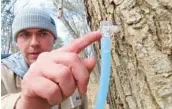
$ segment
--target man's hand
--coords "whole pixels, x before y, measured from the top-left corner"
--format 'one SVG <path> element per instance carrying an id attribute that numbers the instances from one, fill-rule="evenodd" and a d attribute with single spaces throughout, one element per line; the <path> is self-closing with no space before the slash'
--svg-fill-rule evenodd
<path id="1" fill-rule="evenodd" d="M 82 60 L 78 57 L 78 53 L 86 47 L 92 43 L 99 40 L 101 38 L 101 34 L 98 32 L 92 32 L 88 34 L 75 40 L 71 43 L 63 47 L 56 50 L 54 50 L 50 52 L 45 52 L 40 54 L 36 62 L 33 63 L 30 67 L 28 71 L 25 75 L 22 82 L 22 93 L 21 97 L 17 103 L 16 108 L 17 109 L 48 109 L 52 106 L 58 104 L 64 100 L 66 98 L 72 95 L 76 88 L 78 88 L 78 89 L 81 94 L 85 94 L 87 90 L 87 87 L 89 79 L 90 73 L 94 67 L 96 62 L 94 58 L 87 58 L 83 60 Z"/>

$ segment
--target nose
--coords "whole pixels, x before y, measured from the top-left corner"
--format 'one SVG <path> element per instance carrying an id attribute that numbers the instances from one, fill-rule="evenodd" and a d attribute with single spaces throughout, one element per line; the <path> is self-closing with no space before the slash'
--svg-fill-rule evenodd
<path id="1" fill-rule="evenodd" d="M 39 46 L 40 44 L 39 38 L 36 37 L 36 35 L 33 35 L 30 43 L 30 46 L 34 48 Z"/>

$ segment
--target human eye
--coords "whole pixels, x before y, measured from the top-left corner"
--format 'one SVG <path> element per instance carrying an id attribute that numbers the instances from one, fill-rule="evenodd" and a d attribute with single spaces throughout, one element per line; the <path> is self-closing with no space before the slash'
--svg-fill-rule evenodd
<path id="1" fill-rule="evenodd" d="M 49 32 L 47 31 L 43 31 L 39 33 L 41 34 L 40 35 L 44 37 L 49 35 Z"/>
<path id="2" fill-rule="evenodd" d="M 24 39 L 28 38 L 29 34 L 26 32 L 20 32 L 18 35 L 18 37 Z"/>

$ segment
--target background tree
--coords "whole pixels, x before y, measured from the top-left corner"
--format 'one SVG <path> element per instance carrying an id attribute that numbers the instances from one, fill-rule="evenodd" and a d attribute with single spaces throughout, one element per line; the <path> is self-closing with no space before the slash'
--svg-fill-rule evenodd
<path id="1" fill-rule="evenodd" d="M 110 20 L 115 24 L 119 24 L 121 32 L 117 35 L 112 37 L 112 69 L 111 82 L 109 94 L 108 99 L 110 109 L 171 109 L 172 105 L 172 4 L 171 0 L 85 0 L 85 5 L 87 9 L 87 19 L 90 26 L 92 30 L 97 30 L 99 27 L 100 21 L 105 20 Z M 98 63 L 100 63 L 100 56 L 99 43 L 97 43 L 96 46 L 98 58 Z M 95 79 L 100 77 L 94 77 Z"/>
<path id="2" fill-rule="evenodd" d="M 68 41 L 69 37 L 73 37 L 72 38 L 70 41 L 83 35 L 89 32 L 90 32 L 90 28 L 87 21 L 86 16 L 86 9 L 84 5 L 84 1 L 82 0 L 53 0 L 53 2 L 55 6 L 57 9 L 57 19 L 59 19 L 67 29 L 66 32 L 68 32 L 68 36 L 69 36 L 67 39 Z M 98 83 L 97 79 L 98 75 L 97 74 L 99 73 L 93 73 L 95 72 L 99 72 L 100 70 L 100 68 L 96 65 L 96 66 L 94 70 L 92 74 L 91 72 L 91 78 L 89 82 L 89 85 L 87 93 L 88 97 L 88 109 L 90 109 L 94 108 L 95 101 L 97 93 Z M 95 53 L 98 49 L 95 48 L 95 51 L 94 49 L 94 45 L 92 45 L 86 49 L 85 52 L 81 52 L 80 55 L 82 57 L 96 56 L 95 55 Z M 96 78 L 96 79 L 94 78 L 95 76 Z"/>
<path id="3" fill-rule="evenodd" d="M 2 47 L 1 53 L 7 53 L 7 54 L 11 52 L 17 51 L 15 44 L 14 42 L 13 44 L 12 37 L 12 25 L 11 27 L 14 17 L 14 5 L 17 0 L 2 0 L 1 5 L 2 3 L 1 10 L 1 32 L 2 30 L 1 37 L 1 49 Z"/>
<path id="4" fill-rule="evenodd" d="M 57 11 L 56 18 L 60 20 L 64 25 L 67 30 L 67 31 L 72 38 L 73 39 L 75 39 L 89 32 L 89 30 L 86 19 L 85 7 L 83 2 L 82 0 L 80 1 L 72 0 L 74 1 L 70 0 L 52 0 L 55 7 L 56 7 Z M 85 50 L 80 53 L 81 58 L 82 57 L 87 57 L 89 55 L 88 50 Z"/>

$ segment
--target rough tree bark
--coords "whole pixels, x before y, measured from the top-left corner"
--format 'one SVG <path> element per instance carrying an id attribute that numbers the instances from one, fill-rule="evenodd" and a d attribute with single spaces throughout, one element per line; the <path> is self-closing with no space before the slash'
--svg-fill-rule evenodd
<path id="1" fill-rule="evenodd" d="M 111 82 L 108 100 L 109 102 L 110 109 L 172 109 L 172 4 L 171 0 L 85 0 L 85 5 L 87 9 L 88 21 L 92 30 L 97 30 L 99 26 L 100 21 L 105 20 L 111 20 L 115 24 L 119 24 L 121 32 L 116 36 L 112 37 L 112 63 Z M 96 49 L 99 49 L 99 43 L 96 44 Z M 100 61 L 100 56 L 98 56 L 98 64 Z M 97 77 L 94 76 L 94 80 L 100 77 Z"/>

